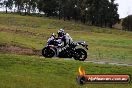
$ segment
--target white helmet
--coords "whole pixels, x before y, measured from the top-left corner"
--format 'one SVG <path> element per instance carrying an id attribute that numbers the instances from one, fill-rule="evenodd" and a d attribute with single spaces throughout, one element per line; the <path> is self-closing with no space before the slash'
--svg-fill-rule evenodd
<path id="1" fill-rule="evenodd" d="M 58 33 L 58 37 L 60 37 L 64 36 L 65 32 L 64 33 L 64 29 L 59 29 L 57 33 Z"/>
<path id="2" fill-rule="evenodd" d="M 60 29 L 59 28 L 58 33 L 60 32 L 64 32 L 64 29 Z"/>

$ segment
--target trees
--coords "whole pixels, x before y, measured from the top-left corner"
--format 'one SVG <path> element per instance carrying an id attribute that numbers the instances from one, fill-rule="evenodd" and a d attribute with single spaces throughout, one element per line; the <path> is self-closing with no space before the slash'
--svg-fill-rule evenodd
<path id="1" fill-rule="evenodd" d="M 108 11 L 109 17 L 108 15 L 109 20 L 108 18 L 109 23 L 109 27 L 112 28 L 112 27 L 115 23 L 119 22 L 119 14 L 117 14 L 118 7 L 117 9 L 118 5 L 119 4 L 114 4 L 114 1 L 116 0 L 111 0 L 111 2 L 109 4 L 109 11 L 108 9 L 109 13 Z"/>
<path id="2" fill-rule="evenodd" d="M 13 0 L 0 0 L 1 1 L 0 5 L 3 7 L 5 7 L 6 11 L 7 14 L 8 10 L 9 8 L 11 10 L 13 6 Z"/>
<path id="3" fill-rule="evenodd" d="M 26 14 L 30 15 L 31 12 L 35 12 L 36 10 L 37 4 L 37 0 L 22 0 L 22 5 L 21 5 L 25 11 L 25 16 Z"/>
<path id="4" fill-rule="evenodd" d="M 18 13 L 25 12 L 25 16 L 27 13 L 28 15 L 32 12 L 36 12 L 36 10 L 39 10 L 39 12 L 43 12 L 45 16 L 54 16 L 59 18 L 60 19 L 69 20 L 73 19 L 73 20 L 77 21 L 77 20 L 89 25 L 93 25 L 103 27 L 110 27 L 119 21 L 119 15 L 117 13 L 118 8 L 117 8 L 118 6 L 119 5 L 114 3 L 115 0 L 2 0 L 4 1 L 3 3 L 6 8 L 6 13 L 8 8 L 10 9 L 14 7 L 13 6 L 14 4 L 17 9 L 17 11 Z"/>
<path id="5" fill-rule="evenodd" d="M 87 18 L 88 24 L 93 25 L 99 26 L 101 27 L 105 26 L 104 27 L 108 26 L 109 27 L 113 27 L 111 26 L 119 21 L 119 16 L 117 12 L 118 9 L 117 8 L 118 5 L 114 3 L 114 0 L 113 0 L 110 2 L 107 0 L 86 0 L 85 3 L 87 5 L 84 5 L 84 8 L 88 8 L 87 14 Z M 83 11 L 84 13 L 84 10 Z"/>
<path id="6" fill-rule="evenodd" d="M 123 26 L 123 30 L 132 31 L 132 15 L 131 15 L 127 16 L 127 17 L 123 19 L 122 26 Z"/>
<path id="7" fill-rule="evenodd" d="M 15 7 L 16 9 L 17 7 L 17 12 L 20 13 L 21 13 L 21 11 L 23 8 L 23 4 L 24 0 L 13 0 Z"/>
<path id="8" fill-rule="evenodd" d="M 55 16 L 57 14 L 57 10 L 56 10 L 58 6 L 57 2 L 55 1 L 57 0 L 38 0 L 38 3 L 37 8 L 39 9 L 40 13 L 41 11 L 44 12 L 46 16 Z"/>
<path id="9" fill-rule="evenodd" d="M 38 4 L 37 0 L 13 0 L 14 4 L 17 9 L 17 11 L 18 13 L 25 12 L 25 16 L 27 14 L 30 14 L 31 11 L 35 11 L 37 6 L 37 2 Z"/>

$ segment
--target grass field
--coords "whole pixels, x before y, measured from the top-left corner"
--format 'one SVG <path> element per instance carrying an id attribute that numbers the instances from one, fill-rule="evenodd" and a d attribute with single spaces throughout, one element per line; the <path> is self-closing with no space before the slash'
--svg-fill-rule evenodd
<path id="1" fill-rule="evenodd" d="M 91 63 L 87 63 L 75 61 L 74 60 L 72 61 L 60 59 L 46 59 L 34 56 L 31 57 L 27 56 L 16 55 L 6 54 L 0 54 L 0 87 L 3 88 L 132 88 L 132 83 L 128 84 L 93 84 L 81 85 L 77 84 L 76 79 L 76 78 L 78 74 L 78 70 L 79 66 L 81 66 L 85 68 L 87 74 L 128 74 L 132 75 L 132 67 L 118 66 L 104 65 L 100 65 Z"/>
<path id="2" fill-rule="evenodd" d="M 21 47 L 29 48 L 35 50 L 41 50 L 44 46 L 45 45 L 47 40 L 52 32 L 56 33 L 58 29 L 65 27 L 65 31 L 69 33 L 75 41 L 80 40 L 84 40 L 89 44 L 88 57 L 89 60 L 107 61 L 114 62 L 118 62 L 132 64 L 132 33 L 120 30 L 90 26 L 85 25 L 81 24 L 78 22 L 58 20 L 57 18 L 38 17 L 26 16 L 22 16 L 11 14 L 0 14 L 0 47 L 4 45 L 11 45 Z M 78 70 L 79 66 L 83 66 L 86 70 L 87 75 L 88 74 L 128 74 L 132 75 L 132 67 L 107 65 L 106 64 L 102 65 L 90 63 L 74 61 L 75 60 L 66 60 L 55 58 L 57 59 L 48 59 L 37 56 L 31 56 L 12 54 L 8 53 L 0 52 L 0 88 L 120 88 L 132 88 L 132 83 L 128 84 L 90 84 L 84 85 L 82 86 L 77 84 L 75 79 L 78 74 Z"/>
<path id="3" fill-rule="evenodd" d="M 104 28 L 95 27 L 91 26 L 88 26 L 81 24 L 73 22 L 60 20 L 53 18 L 39 17 L 23 16 L 8 14 L 0 14 L 0 31 L 1 29 L 0 36 L 0 43 L 3 44 L 9 44 L 13 45 L 22 46 L 39 50 L 41 50 L 46 43 L 46 42 L 48 38 L 52 32 L 56 33 L 59 28 L 65 27 L 65 31 L 69 33 L 73 38 L 75 41 L 80 40 L 85 40 L 89 45 L 89 59 L 96 60 L 100 60 L 115 61 L 127 63 L 132 63 L 132 39 L 132 33 L 119 30 Z"/>

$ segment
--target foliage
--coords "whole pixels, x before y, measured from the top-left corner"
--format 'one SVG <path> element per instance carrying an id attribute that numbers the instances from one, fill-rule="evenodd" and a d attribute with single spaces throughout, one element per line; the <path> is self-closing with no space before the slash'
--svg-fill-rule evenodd
<path id="1" fill-rule="evenodd" d="M 113 25 L 119 21 L 119 14 L 117 12 L 118 8 L 118 4 L 115 3 L 115 0 L 4 0 L 3 3 L 5 5 L 6 9 L 8 8 L 12 8 L 12 7 L 14 4 L 17 9 L 17 12 L 20 13 L 21 13 L 25 12 L 25 16 L 26 14 L 30 14 L 32 12 L 36 12 L 36 10 L 39 10 L 39 13 L 43 12 L 43 14 L 49 17 L 50 16 L 60 17 L 59 18 L 59 19 L 63 19 L 66 20 L 66 19 L 70 20 L 72 19 L 76 21 L 81 21 L 83 23 L 90 25 L 94 25 L 102 27 L 108 27 L 112 28 L 112 24 Z"/>
<path id="2" fill-rule="evenodd" d="M 128 16 L 127 17 L 123 19 L 122 25 L 124 30 L 131 31 L 132 31 L 132 15 Z"/>

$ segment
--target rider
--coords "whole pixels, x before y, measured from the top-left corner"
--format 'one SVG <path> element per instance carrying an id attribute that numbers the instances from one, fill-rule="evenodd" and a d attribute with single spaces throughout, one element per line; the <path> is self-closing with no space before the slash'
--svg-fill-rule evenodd
<path id="1" fill-rule="evenodd" d="M 58 38 L 61 39 L 62 42 L 64 42 L 64 46 L 63 46 L 62 50 L 65 50 L 73 41 L 69 34 L 67 33 L 65 33 L 64 29 L 59 29 L 57 35 L 58 33 Z"/>

